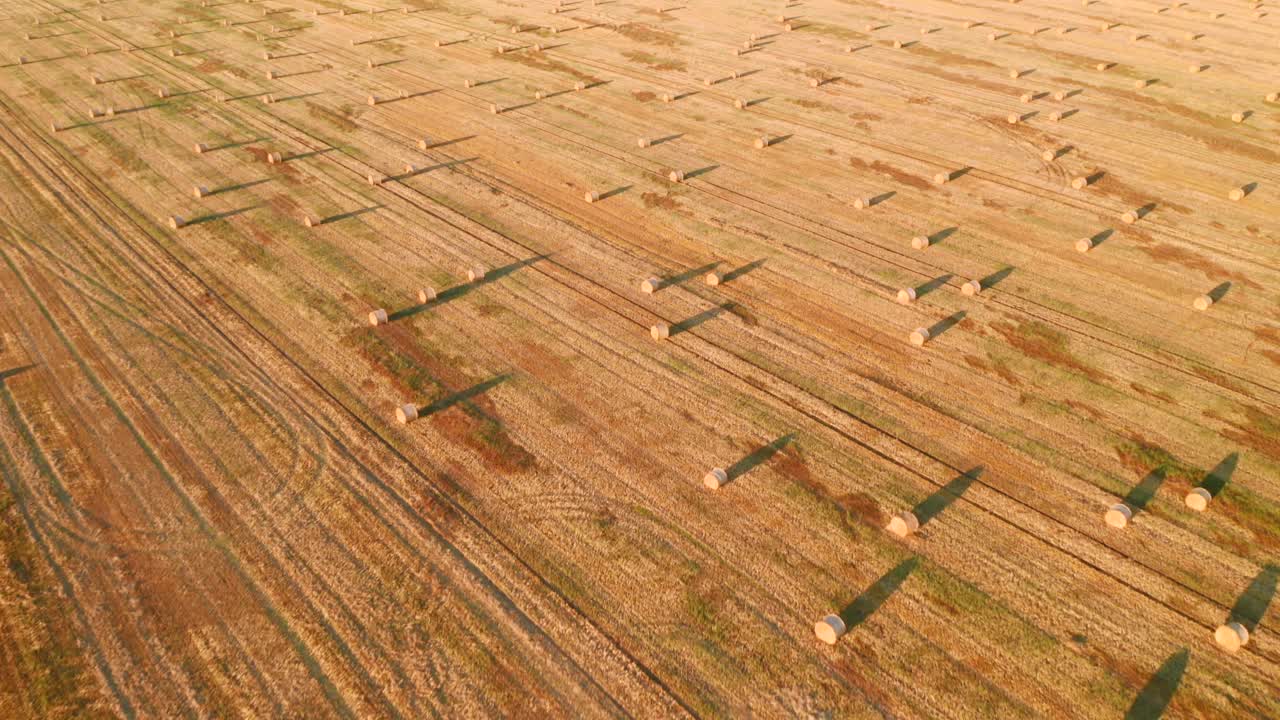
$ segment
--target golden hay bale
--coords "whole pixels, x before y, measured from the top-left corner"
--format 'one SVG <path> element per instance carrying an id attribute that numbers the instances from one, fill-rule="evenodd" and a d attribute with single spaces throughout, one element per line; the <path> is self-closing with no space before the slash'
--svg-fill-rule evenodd
<path id="1" fill-rule="evenodd" d="M 1248 630 L 1241 624 L 1237 622 L 1229 622 L 1215 629 L 1215 642 L 1229 652 L 1236 652 L 1242 647 L 1248 644 L 1250 635 Z"/>
<path id="2" fill-rule="evenodd" d="M 1126 224 L 1135 224 L 1140 218 L 1138 212 L 1131 210 L 1123 213 L 1119 218 Z"/>
<path id="3" fill-rule="evenodd" d="M 815 636 L 821 641 L 829 645 L 833 645 L 847 632 L 847 628 L 843 620 L 837 615 L 828 615 L 816 623 L 814 627 Z"/>
<path id="4" fill-rule="evenodd" d="M 303 216 L 303 223 L 305 227 L 310 228 L 316 227 L 320 225 L 322 221 L 317 217 L 309 214 Z"/>
<path id="5" fill-rule="evenodd" d="M 1243 187 L 1231 189 L 1228 195 L 1229 199 L 1233 201 L 1241 201 L 1247 194 L 1247 190 Z"/>
<path id="6" fill-rule="evenodd" d="M 975 279 L 976 280 L 970 280 L 963 284 L 961 287 L 962 294 L 969 296 L 973 296 L 981 293 L 982 289 L 983 289 L 980 281 Z"/>
<path id="7" fill-rule="evenodd" d="M 408 424 L 418 418 L 418 409 L 416 405 L 411 403 L 406 403 L 396 409 L 395 413 L 397 421 L 401 424 Z"/>
<path id="8" fill-rule="evenodd" d="M 725 470 L 717 467 L 712 469 L 704 475 L 703 480 L 704 486 L 712 490 L 716 490 L 728 483 L 728 477 Z"/>
<path id="9" fill-rule="evenodd" d="M 908 305 L 917 299 L 917 292 L 914 288 L 908 287 L 898 290 L 896 297 L 898 304 Z"/>
<path id="10" fill-rule="evenodd" d="M 1202 487 L 1198 487 L 1192 489 L 1185 497 L 1184 501 L 1186 506 L 1191 509 L 1198 512 L 1203 512 L 1213 498 L 1211 493 L 1206 489 Z"/>
<path id="11" fill-rule="evenodd" d="M 921 327 L 916 329 L 910 333 L 909 338 L 910 343 L 918 347 L 922 346 L 931 339 L 929 329 Z"/>
<path id="12" fill-rule="evenodd" d="M 433 301 L 437 299 L 437 291 L 431 287 L 424 287 L 418 291 L 417 296 L 418 302 L 421 304 L 425 304 Z"/>
<path id="13" fill-rule="evenodd" d="M 1019 124 L 1022 119 L 1021 115 L 1017 113 L 1009 113 L 1006 118 L 1008 124 L 1012 125 Z"/>
<path id="14" fill-rule="evenodd" d="M 370 312 L 368 316 L 369 324 L 376 327 L 389 321 L 388 315 L 385 309 L 379 308 Z"/>
<path id="15" fill-rule="evenodd" d="M 588 203 L 592 203 L 597 202 L 600 198 L 600 192 L 592 190 L 594 191 L 587 191 L 584 195 L 584 200 Z"/>
<path id="16" fill-rule="evenodd" d="M 1231 115 L 1231 120 L 1235 123 L 1242 123 L 1246 118 L 1245 112 L 1236 112 Z"/>
<path id="17" fill-rule="evenodd" d="M 1081 238 L 1076 241 L 1074 245 L 1076 251 L 1083 254 L 1089 252 L 1093 246 L 1093 242 L 1091 238 Z"/>
<path id="18" fill-rule="evenodd" d="M 199 186 L 195 186 L 193 189 L 193 194 L 196 199 L 202 199 L 207 195 L 209 191 L 205 187 Z"/>
<path id="19" fill-rule="evenodd" d="M 919 235 L 912 238 L 911 243 L 912 249 L 921 250 L 928 248 L 930 244 L 930 240 L 927 236 Z"/>
<path id="20" fill-rule="evenodd" d="M 934 183 L 940 185 L 948 183 L 951 179 L 951 173 L 947 172 L 939 172 L 934 175 L 933 179 Z"/>
<path id="21" fill-rule="evenodd" d="M 680 170 L 672 170 L 669 174 L 669 180 L 674 183 L 683 183 L 685 180 L 685 175 L 684 171 Z"/>
<path id="22" fill-rule="evenodd" d="M 665 323 L 659 322 L 651 326 L 650 331 L 651 337 L 655 340 L 659 340 L 667 339 L 670 334 L 670 327 Z"/>
<path id="23" fill-rule="evenodd" d="M 733 102 L 735 109 L 742 110 L 748 105 L 745 99 L 739 98 L 735 98 L 734 102 Z"/>
<path id="24" fill-rule="evenodd" d="M 768 147 L 771 143 L 771 138 L 766 135 L 758 137 L 754 140 L 754 147 L 757 149 L 763 149 Z"/>
<path id="25" fill-rule="evenodd" d="M 723 280 L 723 274 L 718 271 L 709 271 L 704 277 L 704 281 L 706 285 L 714 287 L 719 285 Z"/>
<path id="26" fill-rule="evenodd" d="M 651 139 L 645 137 L 641 137 L 637 139 L 637 143 L 638 147 L 643 148 L 649 148 L 652 143 Z"/>
<path id="27" fill-rule="evenodd" d="M 920 525 L 917 517 L 911 511 L 902 511 L 891 518 L 886 528 L 891 533 L 899 537 L 906 537 L 918 531 Z"/>
<path id="28" fill-rule="evenodd" d="M 640 291 L 645 294 L 652 294 L 660 288 L 661 284 L 661 280 L 655 277 L 651 277 L 642 281 L 640 285 Z"/>
<path id="29" fill-rule="evenodd" d="M 480 265 L 474 265 L 468 269 L 466 274 L 469 281 L 475 283 L 483 281 L 486 274 L 486 269 Z"/>
<path id="30" fill-rule="evenodd" d="M 1086 187 L 1090 184 L 1090 179 L 1085 176 L 1077 176 L 1072 180 L 1071 185 L 1074 189 L 1082 189 Z"/>
<path id="31" fill-rule="evenodd" d="M 1133 515 L 1132 509 L 1121 503 L 1112 506 L 1104 515 L 1104 520 L 1107 525 L 1116 528 L 1125 528 Z"/>
<path id="32" fill-rule="evenodd" d="M 1193 307 L 1198 310 L 1204 311 L 1214 304 L 1214 299 L 1210 296 L 1206 294 L 1198 297 L 1193 301 Z"/>
<path id="33" fill-rule="evenodd" d="M 168 218 L 168 224 L 172 230 L 176 230 L 185 226 L 186 222 L 181 216 L 173 215 Z"/>

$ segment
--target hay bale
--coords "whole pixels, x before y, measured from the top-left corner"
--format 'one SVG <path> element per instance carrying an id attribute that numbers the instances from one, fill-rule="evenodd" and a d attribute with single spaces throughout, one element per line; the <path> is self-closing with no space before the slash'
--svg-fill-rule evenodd
<path id="1" fill-rule="evenodd" d="M 576 81 L 574 85 L 574 91 L 577 92 L 582 91 L 586 89 L 586 84 L 581 81 Z"/>
<path id="2" fill-rule="evenodd" d="M 1063 113 L 1059 111 L 1053 111 L 1047 116 L 1050 121 L 1055 123 L 1060 121 L 1063 117 Z"/>
<path id="3" fill-rule="evenodd" d="M 201 199 L 210 193 L 205 187 L 201 186 L 195 186 L 193 189 L 193 194 L 196 199 Z"/>
<path id="4" fill-rule="evenodd" d="M 772 141 L 768 135 L 756 137 L 754 144 L 755 149 L 763 149 L 769 147 Z"/>
<path id="5" fill-rule="evenodd" d="M 901 40 L 893 40 L 892 43 L 892 47 L 896 49 L 901 49 L 905 46 Z"/>
<path id="6" fill-rule="evenodd" d="M 466 275 L 469 282 L 476 283 L 482 282 L 485 278 L 486 274 L 486 269 L 480 265 L 475 265 L 468 268 Z"/>
<path id="7" fill-rule="evenodd" d="M 500 109 L 498 105 L 494 103 L 489 103 L 489 110 L 491 114 L 500 114 Z"/>
<path id="8" fill-rule="evenodd" d="M 680 170 L 672 170 L 669 174 L 669 180 L 674 183 L 683 183 L 685 180 L 685 175 L 684 171 Z"/>
<path id="9" fill-rule="evenodd" d="M 99 75 L 95 74 L 90 74 L 90 81 L 92 85 L 98 85 L 103 83 L 102 79 Z"/>
<path id="10" fill-rule="evenodd" d="M 910 343 L 918 347 L 922 346 L 931 339 L 929 329 L 921 327 L 914 330 L 909 336 Z"/>
<path id="11" fill-rule="evenodd" d="M 940 185 L 948 183 L 952 177 L 950 172 L 939 172 L 934 175 L 933 179 L 934 183 Z"/>
<path id="12" fill-rule="evenodd" d="M 659 322 L 651 326 L 650 331 L 651 337 L 655 340 L 660 341 L 668 338 L 670 334 L 670 328 L 665 322 Z"/>
<path id="13" fill-rule="evenodd" d="M 1204 68 L 1203 64 L 1196 63 L 1188 66 L 1188 72 L 1195 74 L 1202 72 Z"/>
<path id="14" fill-rule="evenodd" d="M 1057 90 L 1053 92 L 1053 99 L 1060 102 L 1066 100 L 1068 96 L 1068 91 L 1064 90 Z"/>
<path id="15" fill-rule="evenodd" d="M 1095 66 L 1096 70 L 1101 72 L 1109 69 L 1111 63 L 1107 63 L 1099 63 Z"/>
<path id="16" fill-rule="evenodd" d="M 269 93 L 264 95 L 263 95 L 261 99 L 264 104 L 273 104 L 275 101 L 274 95 Z"/>
<path id="17" fill-rule="evenodd" d="M 669 93 L 664 93 L 660 96 L 663 103 L 670 103 L 674 101 L 674 96 Z"/>
<path id="18" fill-rule="evenodd" d="M 168 224 L 172 230 L 176 230 L 185 226 L 186 222 L 181 216 L 173 215 L 168 218 Z"/>
<path id="19" fill-rule="evenodd" d="M 310 228 L 316 227 L 320 225 L 322 221 L 317 217 L 309 214 L 303 216 L 303 223 L 305 227 Z"/>
<path id="20" fill-rule="evenodd" d="M 1034 101 L 1036 95 L 1032 92 L 1025 92 L 1019 97 L 1020 101 L 1024 104 L 1028 104 Z"/>
<path id="21" fill-rule="evenodd" d="M 1280 93 L 1273 92 L 1266 95 L 1265 100 L 1268 102 L 1273 103 L 1280 102 Z"/>
<path id="22" fill-rule="evenodd" d="M 1086 176 L 1077 176 L 1072 180 L 1071 185 L 1075 190 L 1083 189 L 1090 184 L 1090 178 Z"/>
<path id="23" fill-rule="evenodd" d="M 379 308 L 370 312 L 368 316 L 369 324 L 375 327 L 389 322 L 388 314 L 385 309 Z"/>
<path id="24" fill-rule="evenodd" d="M 1056 161 L 1057 157 L 1056 151 L 1052 150 L 1045 150 L 1041 155 L 1043 162 L 1052 162 Z"/>
<path id="25" fill-rule="evenodd" d="M 918 531 L 920 525 L 917 517 L 911 511 L 902 511 L 891 518 L 886 528 L 891 533 L 899 537 L 906 537 Z"/>
<path id="26" fill-rule="evenodd" d="M 837 615 L 828 615 L 815 624 L 814 631 L 817 638 L 821 641 L 829 645 L 833 645 L 847 632 L 847 628 L 843 620 Z"/>
<path id="27" fill-rule="evenodd" d="M 871 205 L 871 199 L 864 196 L 859 196 L 854 199 L 852 204 L 855 209 L 868 209 Z"/>
<path id="28" fill-rule="evenodd" d="M 1131 210 L 1123 213 L 1119 218 L 1126 224 L 1135 224 L 1140 218 L 1137 211 Z"/>
<path id="29" fill-rule="evenodd" d="M 380 100 L 377 96 L 373 95 L 368 95 L 366 101 L 368 106 L 375 106 L 379 104 Z"/>
<path id="30" fill-rule="evenodd" d="M 1243 123 L 1246 117 L 1245 113 L 1241 112 L 1236 112 L 1231 115 L 1231 121 L 1238 124 Z"/>
<path id="31" fill-rule="evenodd" d="M 406 403 L 396 409 L 395 413 L 397 421 L 401 424 L 408 424 L 418 418 L 418 409 L 416 405 L 411 403 Z"/>
<path id="32" fill-rule="evenodd" d="M 1022 116 L 1017 113 L 1009 113 L 1006 119 L 1009 125 L 1014 125 L 1018 124 L 1022 121 Z"/>
<path id="33" fill-rule="evenodd" d="M 740 110 L 744 110 L 747 106 L 747 101 L 741 98 L 735 98 L 733 102 L 735 109 Z"/>
<path id="34" fill-rule="evenodd" d="M 1247 191 L 1243 186 L 1238 188 L 1235 188 L 1230 191 L 1228 196 L 1231 201 L 1240 201 L 1247 195 Z"/>
<path id="35" fill-rule="evenodd" d="M 963 284 L 961 287 L 962 294 L 966 296 L 974 296 L 980 294 L 983 288 L 979 280 L 970 280 Z"/>
<path id="36" fill-rule="evenodd" d="M 928 248 L 930 244 L 930 240 L 927 236 L 919 235 L 912 238 L 911 243 L 912 249 L 921 250 Z"/>
<path id="37" fill-rule="evenodd" d="M 597 202 L 600 198 L 600 192 L 592 190 L 594 191 L 587 191 L 584 195 L 584 200 L 588 203 L 592 203 Z"/>
<path id="38" fill-rule="evenodd" d="M 1104 520 L 1107 525 L 1116 528 L 1125 528 L 1133 515 L 1132 509 L 1121 503 L 1112 506 L 1104 515 Z"/>
<path id="39" fill-rule="evenodd" d="M 717 490 L 728 482 L 728 477 L 725 470 L 717 467 L 712 469 L 704 475 L 703 480 L 704 486 L 712 490 Z"/>
<path id="40" fill-rule="evenodd" d="M 437 291 L 431 287 L 424 287 L 418 291 L 417 296 L 418 302 L 421 304 L 425 304 L 433 301 L 437 299 Z"/>
<path id="41" fill-rule="evenodd" d="M 1093 246 L 1093 242 L 1091 238 L 1081 238 L 1076 241 L 1074 245 L 1076 251 L 1083 254 L 1089 252 Z"/>
<path id="42" fill-rule="evenodd" d="M 475 81 L 472 79 L 464 79 L 464 88 L 469 89 L 475 87 Z"/>
<path id="43" fill-rule="evenodd" d="M 896 296 L 897 302 L 904 305 L 910 304 L 917 299 L 917 291 L 911 287 L 899 289 Z"/>
<path id="44" fill-rule="evenodd" d="M 1193 301 L 1193 307 L 1198 310 L 1204 311 L 1214 304 L 1214 299 L 1210 296 L 1206 294 L 1198 297 Z"/>
<path id="45" fill-rule="evenodd" d="M 638 147 L 642 148 L 649 148 L 653 142 L 649 138 L 645 137 L 641 137 L 637 139 L 637 143 Z"/>
<path id="46" fill-rule="evenodd" d="M 1232 621 L 1220 626 L 1215 631 L 1215 642 L 1226 650 L 1233 653 L 1248 644 L 1250 636 L 1249 631 L 1240 623 Z"/>
<path id="47" fill-rule="evenodd" d="M 377 173 L 368 173 L 366 177 L 367 183 L 371 186 L 378 186 L 384 183 L 386 177 L 381 174 Z"/>
<path id="48" fill-rule="evenodd" d="M 723 280 L 723 274 L 718 271 L 709 271 L 704 277 L 704 281 L 706 285 L 714 287 L 719 285 Z"/>
<path id="49" fill-rule="evenodd" d="M 640 291 L 645 294 L 652 294 L 658 290 L 661 286 L 661 280 L 656 277 L 649 277 L 641 282 L 640 287 Z"/>
<path id="50" fill-rule="evenodd" d="M 1192 489 L 1186 496 L 1184 500 L 1186 506 L 1194 511 L 1201 512 L 1205 510 L 1210 502 L 1213 498 L 1212 494 L 1206 489 L 1202 487 L 1198 487 Z"/>

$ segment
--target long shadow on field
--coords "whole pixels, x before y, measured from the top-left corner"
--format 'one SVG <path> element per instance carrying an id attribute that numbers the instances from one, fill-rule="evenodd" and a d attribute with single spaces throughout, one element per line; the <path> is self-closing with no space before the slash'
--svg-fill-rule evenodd
<path id="1" fill-rule="evenodd" d="M 936 323 L 932 326 L 928 328 L 930 338 L 936 338 L 964 319 L 968 314 L 964 311 L 960 311 Z"/>
<path id="2" fill-rule="evenodd" d="M 981 286 L 984 290 L 993 287 L 1001 282 L 1011 274 L 1016 268 L 1012 266 L 1007 266 L 983 278 L 979 281 Z"/>
<path id="3" fill-rule="evenodd" d="M 705 174 L 715 170 L 720 167 L 717 163 L 694 170 L 685 173 L 685 179 L 688 180 Z"/>
<path id="4" fill-rule="evenodd" d="M 972 483 L 979 479 L 984 470 L 983 466 L 978 466 L 956 477 L 916 506 L 912 511 L 922 527 L 950 505 L 966 491 Z"/>
<path id="5" fill-rule="evenodd" d="M 387 319 L 394 320 L 414 316 L 433 306 L 437 306 L 466 295 L 478 287 L 495 282 L 523 268 L 550 257 L 550 254 L 541 254 L 500 267 L 486 273 L 484 279 L 477 282 L 459 284 L 441 291 L 434 300 L 408 307 L 390 314 Z"/>
<path id="6" fill-rule="evenodd" d="M 193 225 L 221 220 L 236 216 L 262 207 L 262 204 L 258 204 L 221 212 L 213 213 L 197 217 L 186 222 L 188 226 Z"/>
<path id="7" fill-rule="evenodd" d="M 839 615 L 849 630 L 865 621 L 880 608 L 883 604 L 898 588 L 919 564 L 919 558 L 912 556 L 886 573 L 842 610 Z"/>
<path id="8" fill-rule="evenodd" d="M 755 450 L 726 469 L 726 474 L 729 480 L 732 481 L 766 462 L 783 449 L 795 439 L 795 433 L 788 433 Z"/>
<path id="9" fill-rule="evenodd" d="M 460 403 L 464 403 L 509 379 L 511 374 L 503 373 L 459 392 L 447 395 L 436 400 L 424 407 L 419 409 L 419 417 L 426 417 L 442 411 Z"/>
<path id="10" fill-rule="evenodd" d="M 952 273 L 947 273 L 934 278 L 915 288 L 918 299 L 939 288 L 945 285 L 948 281 L 954 277 Z"/>
<path id="11" fill-rule="evenodd" d="M 736 303 L 726 303 L 712 307 L 673 325 L 669 329 L 670 336 L 672 336 L 689 331 L 707 321 L 735 307 Z"/>
<path id="12" fill-rule="evenodd" d="M 1114 229 L 1108 228 L 1097 233 L 1090 238 L 1092 247 L 1096 248 L 1099 245 L 1114 235 Z"/>
<path id="13" fill-rule="evenodd" d="M 209 147 L 205 152 L 215 152 L 215 151 L 232 149 L 267 141 L 271 139 L 270 137 L 262 136 L 243 141 L 226 143 L 218 146 Z"/>
<path id="14" fill-rule="evenodd" d="M 767 260 L 763 259 L 758 259 L 740 267 L 725 273 L 720 280 L 720 284 L 725 284 L 745 275 L 763 266 Z"/>
<path id="15" fill-rule="evenodd" d="M 952 226 L 938 231 L 928 236 L 929 244 L 931 246 L 939 244 L 956 233 L 960 229 L 956 226 Z"/>
<path id="16" fill-rule="evenodd" d="M 1144 510 L 1153 498 L 1157 490 L 1165 480 L 1166 472 L 1163 467 L 1158 467 L 1149 472 L 1147 476 L 1127 493 L 1122 502 L 1136 513 Z"/>
<path id="17" fill-rule="evenodd" d="M 1164 662 L 1139 693 L 1126 715 L 1124 720 L 1158 720 L 1163 715 L 1179 685 L 1187 666 L 1190 652 L 1184 647 L 1172 655 Z"/>
<path id="18" fill-rule="evenodd" d="M 419 175 L 426 174 L 436 170 L 446 169 L 476 161 L 480 157 L 472 157 L 452 160 L 414 169 L 397 175 L 388 177 L 386 181 L 403 181 Z"/>
<path id="19" fill-rule="evenodd" d="M 377 205 L 360 208 L 322 219 L 322 224 L 328 224 L 355 217 L 363 214 L 381 209 L 386 206 L 379 204 Z"/>
<path id="20" fill-rule="evenodd" d="M 419 150 L 429 150 L 436 149 L 463 142 L 477 137 L 477 135 L 469 135 L 453 139 L 434 142 L 424 142 L 424 144 L 419 146 Z"/>
<path id="21" fill-rule="evenodd" d="M 660 284 L 659 289 L 677 285 L 702 276 L 713 270 L 720 264 L 718 260 L 699 267 L 690 269 L 677 274 L 664 277 Z"/>
<path id="22" fill-rule="evenodd" d="M 1239 460 L 1239 454 L 1233 452 L 1224 458 L 1201 482 L 1199 486 L 1209 492 L 1211 496 L 1216 498 L 1222 491 L 1231 479 Z"/>
<path id="23" fill-rule="evenodd" d="M 626 192 L 631 189 L 634 185 L 624 185 L 626 186 L 621 186 L 600 194 L 598 199 L 603 200 Z"/>
<path id="24" fill-rule="evenodd" d="M 250 188 L 265 183 L 270 182 L 271 178 L 262 178 L 241 183 L 213 189 L 209 191 L 208 195 L 215 195 L 227 193 Z"/>
<path id="25" fill-rule="evenodd" d="M 1209 291 L 1208 296 L 1216 303 L 1221 301 L 1225 296 L 1232 286 L 1232 282 L 1226 281 L 1221 283 L 1211 290 Z"/>
<path id="26" fill-rule="evenodd" d="M 1276 593 L 1277 579 L 1280 575 L 1280 565 L 1270 564 L 1263 568 L 1233 605 L 1228 620 L 1238 622 L 1244 626 L 1251 634 L 1255 632 Z"/>
<path id="27" fill-rule="evenodd" d="M 36 364 L 29 364 L 27 365 L 15 367 L 0 371 L 0 386 L 3 386 L 4 383 L 8 378 L 13 377 L 34 368 Z"/>

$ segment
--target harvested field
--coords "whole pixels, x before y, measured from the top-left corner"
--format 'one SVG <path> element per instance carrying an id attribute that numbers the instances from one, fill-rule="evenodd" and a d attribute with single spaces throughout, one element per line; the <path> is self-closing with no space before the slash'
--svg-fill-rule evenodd
<path id="1" fill-rule="evenodd" d="M 1259 3 L 1000 2 L 819 0 L 668 3 L 592 0 L 0 1 L 0 473 L 0 717 L 521 717 L 1278 718 L 1280 710 L 1280 224 L 1280 14 Z"/>

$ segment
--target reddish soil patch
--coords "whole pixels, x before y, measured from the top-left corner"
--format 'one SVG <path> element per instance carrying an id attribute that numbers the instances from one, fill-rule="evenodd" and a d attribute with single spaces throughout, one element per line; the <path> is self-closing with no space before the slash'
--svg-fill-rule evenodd
<path id="1" fill-rule="evenodd" d="M 1010 345 L 1018 349 L 1026 356 L 1079 372 L 1098 382 L 1105 381 L 1105 375 L 1095 368 L 1090 366 L 1070 352 L 1069 339 L 1065 334 L 1037 321 L 1025 321 L 1017 325 L 1007 322 L 996 322 L 991 324 L 992 328 L 1003 336 Z"/>

